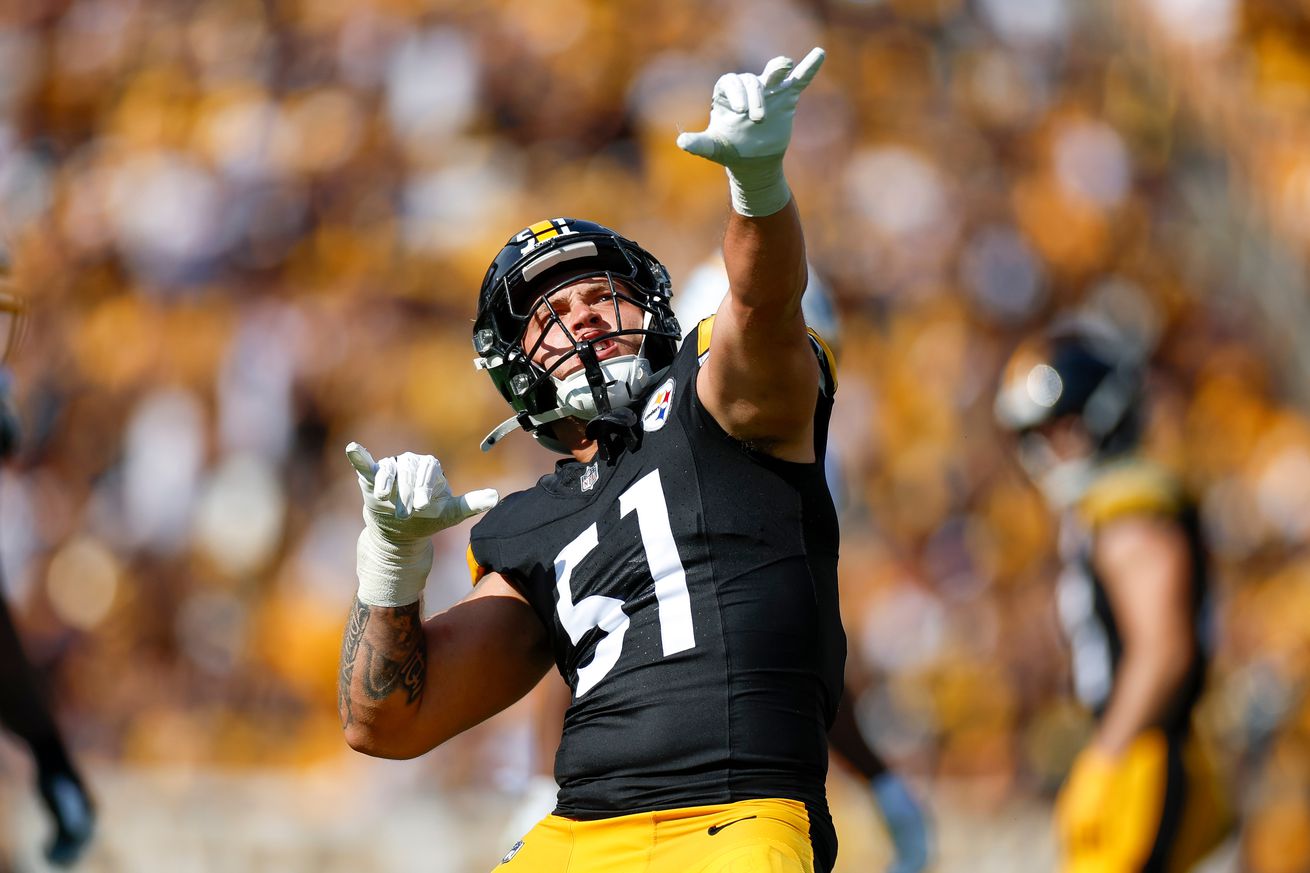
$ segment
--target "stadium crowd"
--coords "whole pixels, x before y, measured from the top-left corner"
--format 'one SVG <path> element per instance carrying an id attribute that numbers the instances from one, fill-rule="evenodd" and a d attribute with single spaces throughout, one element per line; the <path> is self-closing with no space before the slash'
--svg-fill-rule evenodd
<path id="1" fill-rule="evenodd" d="M 1259 270 L 1238 286 L 1207 253 L 1213 221 L 1261 224 L 1279 203 L 1278 240 L 1302 257 L 1310 234 L 1310 147 L 1293 154 L 1254 123 L 1238 168 L 1281 158 L 1286 172 L 1224 176 L 1243 110 L 1260 119 L 1310 102 L 1310 40 L 1310 8 L 1261 0 L 1154 0 L 1131 14 L 1069 0 L 761 0 L 717 3 L 324 2 L 54 0 L 10 6 L 0 25 L 0 210 L 32 316 L 13 370 L 27 436 L 0 489 L 0 562 L 33 658 L 48 672 L 73 746 L 91 760 L 242 768 L 309 767 L 347 755 L 335 713 L 335 670 L 360 518 L 357 488 L 341 449 L 355 439 L 384 454 L 409 448 L 439 454 L 456 490 L 523 487 L 542 450 L 520 435 L 488 455 L 476 448 L 504 406 L 473 366 L 469 327 L 487 256 L 526 221 L 567 214 L 609 224 L 660 256 L 678 282 L 714 251 L 726 210 L 719 170 L 672 147 L 679 128 L 699 129 L 708 85 L 721 69 L 757 69 L 776 51 L 825 45 L 829 62 L 799 112 L 787 170 L 805 219 L 812 262 L 832 286 L 842 320 L 841 392 L 831 437 L 843 463 L 843 604 L 853 657 L 877 682 L 856 704 L 871 740 L 916 781 L 965 786 L 982 809 L 1014 794 L 1051 794 L 1088 728 L 1071 699 L 1053 603 L 1054 525 L 1010 458 L 991 418 L 998 368 L 1019 337 L 1075 305 L 1107 313 L 1157 349 L 1148 448 L 1197 492 L 1218 567 L 1215 671 L 1202 714 L 1241 802 L 1244 863 L 1255 873 L 1310 870 L 1310 460 L 1304 369 L 1279 351 L 1278 328 L 1258 318 Z M 441 785 L 490 782 L 510 790 L 525 776 L 525 713 L 511 712 L 421 765 Z M 1222 114 L 1188 99 L 1171 58 L 1194 58 L 1199 46 L 1224 61 L 1236 99 Z M 428 603 L 447 603 L 465 589 L 466 528 L 441 534 Z M 1223 215 L 1197 211 L 1189 192 L 1219 185 Z M 1145 51 L 1133 38 L 1148 31 L 1189 51 Z"/>

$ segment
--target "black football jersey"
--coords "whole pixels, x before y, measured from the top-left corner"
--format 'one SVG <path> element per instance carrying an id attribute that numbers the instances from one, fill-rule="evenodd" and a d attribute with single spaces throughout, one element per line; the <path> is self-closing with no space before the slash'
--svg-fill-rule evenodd
<path id="1" fill-rule="evenodd" d="M 1099 719 L 1109 704 L 1123 652 L 1122 640 L 1105 587 L 1093 565 L 1092 556 L 1097 528 L 1127 515 L 1152 515 L 1173 520 L 1184 531 L 1191 558 L 1191 607 L 1197 642 L 1185 678 L 1163 716 L 1160 727 L 1172 735 L 1181 735 L 1189 729 L 1192 711 L 1202 693 L 1211 645 L 1210 610 L 1208 600 L 1208 555 L 1196 509 L 1186 497 L 1179 482 L 1160 467 L 1139 459 L 1131 458 L 1103 466 L 1078 503 L 1062 520 L 1060 547 L 1065 563 L 1057 588 L 1057 608 L 1072 650 L 1072 669 L 1075 691 L 1081 702 Z"/>
<path id="2" fill-rule="evenodd" d="M 797 799 L 809 807 L 816 853 L 826 870 L 835 855 L 835 838 L 826 805 L 827 733 L 840 698 L 846 647 L 837 594 L 838 520 L 824 476 L 824 451 L 835 383 L 831 355 L 816 334 L 812 338 L 824 379 L 814 413 L 816 462 L 802 465 L 772 458 L 729 436 L 698 401 L 695 376 L 710 352 L 713 319 L 707 319 L 685 340 L 673 363 L 639 405 L 639 446 L 591 463 L 563 460 L 533 488 L 508 496 L 472 529 L 470 551 L 475 566 L 503 574 L 528 600 L 548 630 L 558 668 L 573 691 L 556 760 L 559 815 L 583 819 L 769 797 Z"/>

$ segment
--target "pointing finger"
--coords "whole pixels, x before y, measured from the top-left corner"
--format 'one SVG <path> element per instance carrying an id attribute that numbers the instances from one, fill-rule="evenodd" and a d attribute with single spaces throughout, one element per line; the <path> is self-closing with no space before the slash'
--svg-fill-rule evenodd
<path id="1" fill-rule="evenodd" d="M 791 72 L 784 81 L 784 84 L 793 83 L 798 90 L 805 89 L 823 64 L 826 54 L 821 47 L 814 47 Z"/>
<path id="2" fill-rule="evenodd" d="M 346 455 L 352 465 L 366 482 L 373 484 L 376 471 L 378 466 L 368 450 L 358 443 L 351 441 L 346 448 Z"/>

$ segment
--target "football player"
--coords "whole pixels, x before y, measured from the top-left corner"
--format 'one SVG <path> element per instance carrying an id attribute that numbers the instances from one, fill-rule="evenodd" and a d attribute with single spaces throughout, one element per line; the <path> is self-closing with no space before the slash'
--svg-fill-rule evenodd
<path id="1" fill-rule="evenodd" d="M 1020 462 L 1062 520 L 1061 550 L 1066 566 L 1057 584 L 1057 608 L 1071 645 L 1075 693 L 1095 716 L 1095 735 L 1078 756 L 1058 798 L 1055 817 L 1065 870 L 1074 873 L 1126 873 L 1187 870 L 1225 836 L 1227 819 L 1214 771 L 1192 727 L 1192 713 L 1204 686 L 1207 662 L 1206 607 L 1208 561 L 1196 512 L 1177 480 L 1137 452 L 1143 414 L 1143 357 L 1112 330 L 1092 319 L 1073 320 L 1021 345 L 1009 361 L 994 405 L 1000 424 L 1014 434 Z"/>
<path id="2" fill-rule="evenodd" d="M 909 787 L 865 740 L 849 703 L 854 695 L 848 693 L 828 736 L 832 749 L 865 780 L 891 837 L 894 854 L 888 873 L 918 873 L 927 866 L 930 842 L 926 816 Z M 507 823 L 505 834 L 510 844 L 555 807 L 557 790 L 554 778 L 544 766 L 554 758 L 569 700 L 564 684 L 550 675 L 542 682 L 540 705 L 533 722 L 535 764 L 540 768 L 529 781 L 519 805 Z M 715 313 L 728 292 L 729 282 L 723 259 L 716 253 L 694 269 L 673 298 L 673 312 L 680 325 L 698 324 Z M 802 313 L 807 325 L 825 338 L 835 357 L 840 357 L 839 322 L 831 291 L 813 266 L 807 264 L 808 284 L 801 299 Z M 827 476 L 834 496 L 840 494 L 841 473 L 834 453 L 828 453 Z M 844 681 L 850 691 L 853 679 L 848 671 Z"/>
<path id="3" fill-rule="evenodd" d="M 722 249 L 732 289 L 717 312 L 682 337 L 670 305 L 671 285 L 664 266 L 636 243 L 592 222 L 563 218 L 539 222 L 514 235 L 495 258 L 483 282 L 473 336 L 478 361 L 515 413 L 483 442 L 487 448 L 519 428 L 564 457 L 533 488 L 500 500 L 489 490 L 454 497 L 435 457 L 406 454 L 374 462 L 361 446 L 348 446 L 367 504 L 357 563 L 360 586 L 343 645 L 340 708 L 348 742 L 362 752 L 389 757 L 416 756 L 517 701 L 554 665 L 572 692 L 556 762 L 557 808 L 504 855 L 508 872 L 597 870 L 684 873 L 832 870 L 837 844 L 826 802 L 827 730 L 837 711 L 845 652 L 836 588 L 837 518 L 822 469 L 835 386 L 830 353 L 800 315 L 806 272 L 800 216 L 781 169 L 797 102 L 824 60 L 818 48 L 798 63 L 775 57 L 760 74 L 726 74 L 715 83 L 708 129 L 678 136 L 680 148 L 726 167 L 732 204 Z M 476 588 L 459 603 L 424 621 L 417 602 L 432 560 L 432 532 L 490 509 L 472 531 L 468 557 Z"/>
<path id="4" fill-rule="evenodd" d="M 0 723 L 28 746 L 35 762 L 38 791 L 54 824 L 54 834 L 46 849 L 46 857 L 55 866 L 69 866 L 82 855 L 93 834 L 94 814 L 88 794 L 67 750 L 35 671 L 26 657 L 4 598 L 0 596 Z M 18 426 L 9 395 L 11 377 L 4 363 L 18 340 L 23 307 L 0 251 L 0 458 L 9 458 L 18 446 Z"/>

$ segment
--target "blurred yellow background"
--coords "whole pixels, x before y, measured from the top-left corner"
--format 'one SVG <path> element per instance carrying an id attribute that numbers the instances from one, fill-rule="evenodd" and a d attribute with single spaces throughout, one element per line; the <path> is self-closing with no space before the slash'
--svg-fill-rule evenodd
<path id="1" fill-rule="evenodd" d="M 1310 386 L 1310 2 L 1302 0 L 758 0 L 516 3 L 427 0 L 11 0 L 0 3 L 0 214 L 31 323 L 12 365 L 26 443 L 0 485 L 0 555 L 8 596 L 101 806 L 103 828 L 86 870 L 487 870 L 501 857 L 497 828 L 530 774 L 529 702 L 414 763 L 372 762 L 349 751 L 340 737 L 334 698 L 341 627 L 353 590 L 359 496 L 342 448 L 353 438 L 380 455 L 409 450 L 439 454 L 456 490 L 525 487 L 553 460 L 521 434 L 484 456 L 477 442 L 508 413 L 473 361 L 469 330 L 483 270 L 506 237 L 541 217 L 580 216 L 609 225 L 659 256 L 677 283 L 716 250 L 728 204 L 722 171 L 674 148 L 677 131 L 702 129 L 716 76 L 823 45 L 829 60 L 800 105 L 787 171 L 806 224 L 811 261 L 832 287 L 842 321 L 841 386 L 831 441 L 844 466 L 842 590 L 852 656 L 873 681 L 856 702 L 869 737 L 934 805 L 944 870 L 1049 870 L 1048 802 L 1088 724 L 1072 704 L 1052 599 L 1054 523 L 1009 458 L 990 414 L 999 367 L 1016 341 L 1054 313 L 1081 305 L 1134 325 L 1158 348 L 1148 449 L 1197 491 L 1218 564 L 1215 676 L 1202 708 L 1245 821 L 1223 868 L 1279 873 L 1310 870 Z M 43 830 L 21 753 L 1 748 L 0 846 L 31 870 Z M 868 801 L 837 772 L 833 790 L 844 853 L 838 871 L 869 869 L 889 853 Z M 426 603 L 435 610 L 465 591 L 466 528 L 443 533 Z"/>

